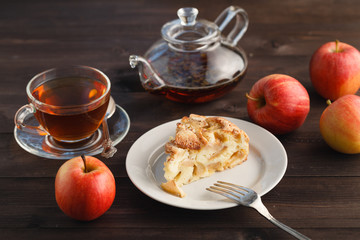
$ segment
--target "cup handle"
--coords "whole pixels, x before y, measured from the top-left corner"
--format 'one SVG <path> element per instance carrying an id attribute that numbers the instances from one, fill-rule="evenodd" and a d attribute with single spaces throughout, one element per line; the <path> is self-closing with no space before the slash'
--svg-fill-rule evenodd
<path id="1" fill-rule="evenodd" d="M 221 33 L 224 29 L 234 17 L 236 17 L 236 21 L 235 25 L 224 41 L 232 46 L 235 46 L 245 33 L 248 27 L 249 21 L 247 13 L 244 9 L 237 6 L 231 6 L 227 8 L 216 18 L 215 22 L 218 26 Z M 241 18 L 242 16 L 242 20 L 241 22 Z"/>
<path id="2" fill-rule="evenodd" d="M 48 134 L 40 125 L 38 126 L 33 126 L 27 125 L 24 123 L 27 116 L 36 112 L 35 106 L 30 103 L 23 106 L 16 112 L 14 119 L 15 124 L 17 128 L 21 130 L 32 134 L 43 135 L 48 135 Z"/>

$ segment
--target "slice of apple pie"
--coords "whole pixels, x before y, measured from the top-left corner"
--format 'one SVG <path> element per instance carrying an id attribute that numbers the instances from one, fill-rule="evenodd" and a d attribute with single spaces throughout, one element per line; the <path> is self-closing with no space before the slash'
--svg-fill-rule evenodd
<path id="1" fill-rule="evenodd" d="M 240 164 L 247 160 L 249 149 L 249 139 L 246 133 L 231 122 L 221 117 L 208 117 L 192 114 L 188 117 L 183 117 L 177 125 L 175 137 L 170 139 L 165 146 L 165 152 L 169 154 L 164 164 L 164 176 L 167 181 L 166 183 L 162 183 L 161 187 L 166 191 L 172 194 L 184 198 L 185 194 L 181 188 L 183 185 L 211 175 L 217 171 L 222 171 Z"/>

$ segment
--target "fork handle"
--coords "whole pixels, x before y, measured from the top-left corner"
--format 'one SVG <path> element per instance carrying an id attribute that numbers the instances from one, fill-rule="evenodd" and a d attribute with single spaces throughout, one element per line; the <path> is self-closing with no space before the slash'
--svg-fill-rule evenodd
<path id="1" fill-rule="evenodd" d="M 252 206 L 254 208 L 262 215 L 272 223 L 278 227 L 285 231 L 296 238 L 302 240 L 310 240 L 310 238 L 309 238 L 290 227 L 282 223 L 274 218 L 260 200 L 259 204 Z"/>
<path id="2" fill-rule="evenodd" d="M 271 217 L 267 219 L 275 225 L 287 232 L 298 239 L 305 240 L 309 240 L 311 239 L 302 234 L 290 227 L 282 223 L 273 217 L 271 215 Z"/>

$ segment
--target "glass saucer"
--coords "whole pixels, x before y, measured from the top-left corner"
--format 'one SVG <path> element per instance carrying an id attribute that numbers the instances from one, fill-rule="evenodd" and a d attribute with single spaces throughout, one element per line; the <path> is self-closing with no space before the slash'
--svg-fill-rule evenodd
<path id="1" fill-rule="evenodd" d="M 50 136 L 44 136 L 28 133 L 19 129 L 15 125 L 14 135 L 17 142 L 23 149 L 34 155 L 46 158 L 55 159 L 70 159 L 74 157 L 79 156 L 82 154 L 89 155 L 96 155 L 101 153 L 103 149 L 102 142 L 103 135 L 101 126 L 90 138 L 80 143 L 72 144 L 59 144 Z M 109 129 L 110 137 L 115 147 L 128 133 L 130 126 L 130 120 L 128 115 L 125 110 L 116 104 L 115 112 L 112 115 L 107 121 Z M 33 125 L 37 125 L 38 123 L 35 117 L 32 116 L 25 120 L 25 124 Z"/>

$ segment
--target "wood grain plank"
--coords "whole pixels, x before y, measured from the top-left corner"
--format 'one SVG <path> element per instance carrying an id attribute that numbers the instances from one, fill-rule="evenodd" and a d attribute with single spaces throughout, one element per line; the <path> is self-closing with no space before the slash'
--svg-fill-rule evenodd
<path id="1" fill-rule="evenodd" d="M 318 126 L 321 113 L 326 108 L 325 100 L 318 95 L 312 86 L 308 71 L 311 55 L 321 44 L 338 39 L 360 49 L 359 15 L 360 6 L 356 0 L 332 1 L 316 0 L 288 1 L 267 0 L 221 1 L 216 0 L 184 1 L 155 0 L 150 2 L 141 0 L 124 1 L 112 0 L 48 1 L 44 0 L 24 1 L 5 1 L 0 8 L 0 71 L 1 75 L 0 102 L 0 239 L 159 239 L 290 239 L 288 235 L 268 222 L 252 209 L 241 207 L 215 211 L 197 211 L 176 208 L 162 204 L 144 195 L 129 180 L 125 167 L 126 155 L 132 144 L 145 132 L 163 123 L 180 118 L 191 113 L 232 117 L 250 121 L 247 112 L 245 94 L 258 79 L 273 73 L 281 73 L 291 75 L 300 81 L 308 91 L 311 99 L 311 110 L 303 126 L 289 134 L 277 136 L 286 149 L 288 157 L 288 166 L 285 176 L 275 188 L 263 197 L 263 201 L 275 217 L 314 239 L 357 239 L 360 233 L 360 155 L 344 155 L 331 150 L 322 139 Z M 108 166 L 116 177 L 117 191 L 115 202 L 109 211 L 99 219 L 88 223 L 75 221 L 64 215 L 57 206 L 54 195 L 54 181 L 56 172 L 64 161 L 44 159 L 30 154 L 18 146 L 13 135 L 14 126 L 13 118 L 17 109 L 27 102 L 25 88 L 28 81 L 36 74 L 47 69 L 70 64 L 87 65 L 98 68 L 107 74 L 112 82 L 112 94 L 116 102 L 128 112 L 131 120 L 131 128 L 125 139 L 117 146 L 118 150 L 114 158 L 108 160 L 100 157 Z M 143 54 L 156 40 L 161 38 L 160 30 L 163 23 L 176 18 L 177 9 L 184 6 L 194 6 L 200 10 L 199 18 L 214 20 L 228 5 L 240 5 L 248 12 L 250 23 L 248 30 L 239 44 L 246 52 L 249 62 L 246 76 L 232 92 L 213 102 L 201 104 L 182 104 L 169 101 L 162 97 L 145 92 L 140 83 L 137 70 L 131 69 L 128 60 L 130 54 Z"/>

